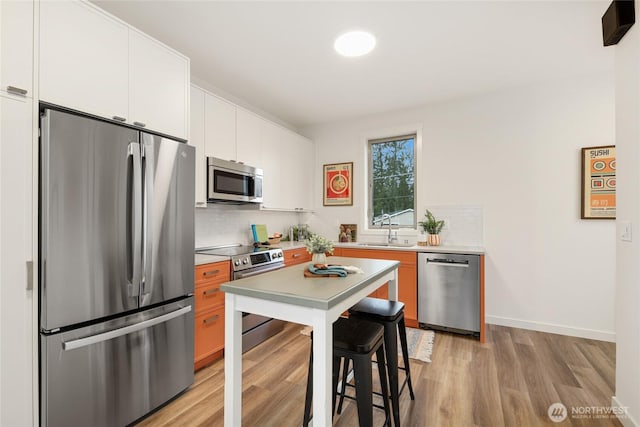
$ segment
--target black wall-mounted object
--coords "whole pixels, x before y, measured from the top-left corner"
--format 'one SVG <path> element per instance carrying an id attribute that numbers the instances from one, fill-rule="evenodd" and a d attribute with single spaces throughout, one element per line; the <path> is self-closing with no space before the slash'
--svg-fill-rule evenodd
<path id="1" fill-rule="evenodd" d="M 608 46 L 617 44 L 635 22 L 635 15 L 634 0 L 613 0 L 613 1 L 602 17 L 603 45 Z"/>

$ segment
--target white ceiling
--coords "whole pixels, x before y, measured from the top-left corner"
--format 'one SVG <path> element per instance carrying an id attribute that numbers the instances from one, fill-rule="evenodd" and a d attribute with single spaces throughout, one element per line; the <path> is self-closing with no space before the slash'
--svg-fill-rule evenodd
<path id="1" fill-rule="evenodd" d="M 608 72 L 613 69 L 613 48 L 602 47 L 600 19 L 608 5 L 609 0 L 575 1 L 374 1 L 277 2 L 267 1 L 110 1 L 95 1 L 99 6 L 190 57 L 192 75 L 253 106 L 298 127 L 419 106 L 439 101 L 554 79 Z M 353 28 L 372 31 L 378 40 L 377 48 L 364 58 L 342 58 L 333 51 L 333 40 L 340 34 Z"/>

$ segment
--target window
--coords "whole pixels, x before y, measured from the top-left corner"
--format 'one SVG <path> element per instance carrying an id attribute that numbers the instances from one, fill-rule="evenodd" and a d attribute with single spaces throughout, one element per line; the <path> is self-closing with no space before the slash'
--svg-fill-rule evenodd
<path id="1" fill-rule="evenodd" d="M 415 201 L 415 170 L 416 134 L 388 138 L 368 140 L 369 168 L 369 194 L 368 219 L 370 228 L 382 227 L 382 214 L 390 214 L 392 224 L 405 228 L 416 228 Z M 385 216 L 384 225 L 388 222 Z"/>

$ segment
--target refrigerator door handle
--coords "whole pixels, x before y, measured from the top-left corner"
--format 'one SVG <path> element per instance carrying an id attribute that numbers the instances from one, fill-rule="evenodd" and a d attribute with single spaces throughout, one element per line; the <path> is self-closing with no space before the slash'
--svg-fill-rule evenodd
<path id="1" fill-rule="evenodd" d="M 139 331 L 170 320 L 183 315 L 191 311 L 191 305 L 173 311 L 138 323 L 98 334 L 65 342 L 62 343 L 62 350 L 67 351 L 96 344 L 102 342 L 129 334 Z"/>
<path id="2" fill-rule="evenodd" d="M 132 297 L 137 297 L 140 293 L 140 287 L 142 276 L 141 256 L 142 252 L 142 199 L 141 176 L 141 163 L 140 144 L 136 142 L 132 142 L 128 145 L 127 156 L 127 160 L 131 166 L 128 170 L 128 188 L 127 237 L 128 265 L 127 269 L 128 287 L 128 295 Z"/>
<path id="3" fill-rule="evenodd" d="M 141 295 L 147 295 L 151 293 L 150 284 L 152 280 L 151 273 L 153 261 L 153 249 L 152 230 L 150 230 L 149 218 L 151 218 L 154 200 L 154 163 L 152 158 L 153 150 L 153 141 L 147 134 L 143 134 L 141 147 L 143 171 L 142 182 L 143 194 L 144 200 L 143 204 L 144 208 L 142 230 L 142 275 L 141 280 L 142 286 Z"/>

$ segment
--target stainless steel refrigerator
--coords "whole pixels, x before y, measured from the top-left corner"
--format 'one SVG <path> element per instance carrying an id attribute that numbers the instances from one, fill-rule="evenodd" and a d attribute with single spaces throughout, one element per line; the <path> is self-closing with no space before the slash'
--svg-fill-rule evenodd
<path id="1" fill-rule="evenodd" d="M 43 426 L 121 426 L 132 422 L 174 397 L 193 383 L 194 194 L 194 148 L 184 143 L 67 111 L 42 107 L 40 124 L 40 275 L 39 279 L 40 371 L 40 419 Z"/>

